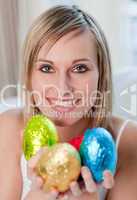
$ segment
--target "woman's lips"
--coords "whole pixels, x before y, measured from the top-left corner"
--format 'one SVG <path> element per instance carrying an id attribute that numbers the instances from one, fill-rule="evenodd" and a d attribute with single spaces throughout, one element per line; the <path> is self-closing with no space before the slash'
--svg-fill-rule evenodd
<path id="1" fill-rule="evenodd" d="M 74 100 L 64 100 L 64 101 L 49 99 L 48 97 L 47 99 L 49 103 L 55 111 L 62 112 L 69 112 L 75 109 L 77 104 L 79 103 L 80 99 Z"/>

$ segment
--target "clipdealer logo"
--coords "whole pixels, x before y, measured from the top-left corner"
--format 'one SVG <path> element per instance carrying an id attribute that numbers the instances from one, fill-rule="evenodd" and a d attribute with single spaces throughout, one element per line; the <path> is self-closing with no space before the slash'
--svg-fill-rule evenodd
<path id="1" fill-rule="evenodd" d="M 120 95 L 120 99 L 123 98 L 127 98 L 125 99 L 129 100 L 129 104 L 124 105 L 120 105 L 120 109 L 121 109 L 125 112 L 133 116 L 137 116 L 137 84 L 135 84 L 131 85 L 130 87 L 128 87 L 121 92 Z"/>
<path id="2" fill-rule="evenodd" d="M 43 99 L 41 98 L 41 94 L 38 93 L 38 91 L 30 92 L 32 93 L 28 92 L 27 91 L 25 87 L 19 84 L 15 85 L 8 85 L 3 88 L 0 93 L 0 100 L 3 105 L 9 107 L 13 107 L 13 106 L 17 107 L 23 104 L 24 105 L 25 105 L 26 91 L 27 93 L 27 97 L 30 98 L 31 94 L 32 96 L 34 92 L 39 98 L 39 103 L 37 106 L 42 103 L 43 103 Z M 132 116 L 133 117 L 137 116 L 137 83 L 136 83 L 122 90 L 119 95 L 115 100 L 116 101 L 120 103 L 119 108 L 119 109 Z M 7 91 L 7 90 L 11 89 L 11 88 L 16 90 L 17 92 L 17 99 L 15 103 L 14 101 L 14 105 L 9 103 L 6 98 L 5 95 Z M 94 102 L 94 98 L 103 98 L 103 95 L 105 100 L 108 99 L 108 95 L 111 93 L 109 91 L 103 94 L 98 91 L 93 91 L 93 92 L 90 99 L 90 103 L 92 103 L 93 100 Z M 61 96 L 60 91 L 56 86 L 50 85 L 50 87 L 54 88 L 59 96 L 59 97 Z M 79 90 L 77 95 L 84 96 L 84 94 L 80 91 Z M 88 105 L 87 96 L 89 95 L 86 95 L 86 99 L 83 99 L 86 101 L 86 105 Z M 86 94 L 88 94 L 88 88 L 86 88 Z M 22 97 L 21 102 L 19 101 L 20 97 Z M 85 102 L 83 101 L 81 102 L 85 105 Z M 45 87 L 44 88 L 45 91 L 47 86 Z M 96 97 L 97 93 L 99 97 Z M 48 108 L 48 105 L 44 105 L 45 107 L 47 106 Z M 104 108 L 105 106 L 105 101 L 104 103 Z M 126 104 L 125 102 L 126 99 Z M 124 98 L 124 102 L 123 100 Z M 79 106 L 82 106 L 83 104 L 82 105 Z M 99 104 L 98 106 L 100 106 Z"/>

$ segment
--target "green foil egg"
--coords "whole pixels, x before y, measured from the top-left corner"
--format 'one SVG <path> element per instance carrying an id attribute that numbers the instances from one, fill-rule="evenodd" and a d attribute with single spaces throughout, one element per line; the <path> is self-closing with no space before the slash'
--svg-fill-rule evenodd
<path id="1" fill-rule="evenodd" d="M 33 116 L 32 117 L 28 122 L 24 130 L 23 143 L 23 150 L 26 160 L 28 160 L 34 155 L 35 155 L 38 150 L 43 147 L 47 145 L 48 146 L 52 146 L 52 145 L 57 143 L 59 139 L 58 140 L 58 136 L 56 128 L 53 122 L 45 116 L 43 115 L 38 114 Z"/>

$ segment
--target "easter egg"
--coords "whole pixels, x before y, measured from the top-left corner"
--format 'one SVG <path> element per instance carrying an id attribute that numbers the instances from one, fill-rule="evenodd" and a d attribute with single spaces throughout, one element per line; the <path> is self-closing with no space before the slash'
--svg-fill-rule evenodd
<path id="1" fill-rule="evenodd" d="M 23 143 L 23 149 L 26 160 L 28 160 L 34 155 L 35 155 L 38 150 L 42 147 L 46 145 L 48 145 L 50 146 L 57 143 L 58 141 L 58 136 L 56 128 L 53 122 L 45 116 L 43 115 L 38 114 L 33 116 L 32 117 L 28 122 L 24 130 Z"/>
<path id="2" fill-rule="evenodd" d="M 46 148 L 45 151 L 40 158 L 36 165 L 36 173 L 40 176 L 41 176 L 44 182 L 43 186 L 43 190 L 47 192 L 51 191 L 52 189 L 56 189 L 60 192 L 64 192 L 68 190 L 71 182 L 77 180 L 79 176 L 81 167 L 81 159 L 79 154 L 77 150 L 71 145 L 67 143 L 59 143 L 52 146 Z"/>
<path id="3" fill-rule="evenodd" d="M 79 151 L 80 150 L 80 146 L 84 137 L 84 134 L 81 135 L 70 140 L 69 143 L 73 146 Z"/>
<path id="4" fill-rule="evenodd" d="M 83 164 L 89 168 L 92 174 L 94 180 L 98 183 L 103 181 L 103 174 L 104 170 L 110 170 L 113 175 L 114 175 L 116 169 L 117 159 L 117 152 L 115 143 L 111 135 L 106 129 L 99 127 L 91 129 L 89 129 L 89 128 L 85 131 L 83 140 L 80 146 L 80 153 L 82 161 Z"/>

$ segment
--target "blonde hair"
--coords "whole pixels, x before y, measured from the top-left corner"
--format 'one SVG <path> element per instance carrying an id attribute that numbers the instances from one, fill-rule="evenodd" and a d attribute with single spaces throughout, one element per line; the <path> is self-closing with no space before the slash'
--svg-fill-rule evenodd
<path id="1" fill-rule="evenodd" d="M 96 98 L 96 105 L 100 105 L 93 108 L 95 116 L 94 126 L 100 126 L 107 127 L 107 120 L 108 116 L 112 111 L 112 87 L 111 66 L 110 57 L 107 43 L 104 34 L 94 18 L 84 11 L 80 9 L 76 6 L 71 6 L 62 5 L 58 6 L 55 6 L 41 14 L 32 25 L 29 31 L 24 44 L 23 67 L 23 71 L 21 71 L 22 76 L 21 85 L 25 85 L 26 91 L 31 90 L 30 82 L 29 80 L 31 76 L 31 71 L 35 61 L 42 46 L 47 42 L 49 43 L 48 47 L 51 48 L 59 38 L 71 31 L 76 30 L 84 31 L 87 27 L 94 36 L 95 40 L 96 40 L 97 50 L 98 68 L 99 72 L 98 91 L 105 94 L 108 90 L 110 92 L 109 96 L 101 98 Z M 24 117 L 27 118 L 27 114 L 26 110 L 28 110 L 29 104 L 27 100 L 26 105 L 24 112 Z M 30 109 L 30 115 L 39 109 L 34 107 Z M 29 100 L 35 104 L 33 98 Z"/>

